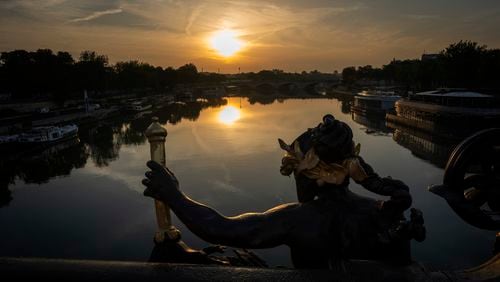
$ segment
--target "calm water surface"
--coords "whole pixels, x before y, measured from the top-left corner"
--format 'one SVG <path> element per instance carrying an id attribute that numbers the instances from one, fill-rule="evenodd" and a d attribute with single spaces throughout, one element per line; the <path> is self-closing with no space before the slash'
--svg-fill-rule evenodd
<path id="1" fill-rule="evenodd" d="M 347 102 L 334 99 L 295 99 L 258 102 L 238 98 L 173 105 L 156 113 L 169 132 L 167 139 L 167 164 L 176 174 L 185 193 L 194 199 L 212 206 L 225 215 L 234 215 L 249 211 L 263 211 L 277 205 L 296 201 L 294 180 L 278 173 L 283 151 L 278 147 L 277 138 L 291 141 L 306 129 L 317 125 L 325 113 L 331 113 L 337 118 L 349 124 L 353 130 L 355 142 L 361 143 L 361 155 L 381 175 L 401 179 L 409 185 L 414 199 L 414 206 L 423 210 L 428 232 L 428 239 L 422 243 L 413 243 L 413 255 L 417 260 L 432 263 L 438 266 L 465 267 L 480 263 L 490 257 L 494 240 L 494 233 L 480 230 L 465 223 L 454 214 L 444 200 L 427 191 L 428 185 L 442 182 L 443 167 L 454 142 L 429 142 L 426 137 L 407 130 L 386 128 L 384 122 L 351 115 Z M 56 257 L 124 260 L 147 260 L 153 248 L 152 238 L 155 231 L 155 220 L 153 200 L 142 195 L 143 187 L 140 183 L 146 170 L 145 163 L 149 158 L 149 146 L 142 133 L 149 124 L 151 115 L 112 121 L 87 128 L 80 128 L 80 141 L 63 144 L 50 150 L 2 159 L 2 183 L 0 205 L 0 256 Z M 272 265 L 291 265 L 287 246 L 256 252 Z M 196 248 L 206 247 L 207 243 L 194 236 L 175 218 L 175 224 L 181 231 L 185 242 Z M 355 185 L 351 184 L 353 190 L 364 195 L 381 198 Z"/>

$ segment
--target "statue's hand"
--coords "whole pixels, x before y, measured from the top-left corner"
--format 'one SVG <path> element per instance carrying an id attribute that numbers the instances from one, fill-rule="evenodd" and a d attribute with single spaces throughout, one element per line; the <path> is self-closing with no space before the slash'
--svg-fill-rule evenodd
<path id="1" fill-rule="evenodd" d="M 384 201 L 382 200 L 378 200 L 375 202 L 375 206 L 378 211 L 381 211 L 383 209 Z"/>
<path id="2" fill-rule="evenodd" d="M 173 173 L 167 168 L 154 161 L 147 161 L 147 166 L 152 170 L 145 173 L 146 178 L 142 180 L 142 184 L 146 186 L 144 193 L 145 196 L 152 197 L 158 200 L 167 197 L 172 190 L 177 190 L 179 186 L 179 182 Z"/>

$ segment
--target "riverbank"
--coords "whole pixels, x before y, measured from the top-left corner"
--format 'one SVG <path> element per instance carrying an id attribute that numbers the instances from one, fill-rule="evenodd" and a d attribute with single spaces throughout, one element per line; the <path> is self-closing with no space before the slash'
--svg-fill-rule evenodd
<path id="1" fill-rule="evenodd" d="M 102 120 L 116 116 L 120 113 L 117 108 L 110 108 L 108 109 L 99 109 L 89 113 L 83 112 L 78 112 L 56 115 L 47 117 L 39 116 L 37 117 L 29 114 L 25 114 L 17 116 L 0 119 L 0 134 L 7 134 L 16 128 L 21 129 L 25 127 L 47 126 L 71 124 L 82 125 Z"/>

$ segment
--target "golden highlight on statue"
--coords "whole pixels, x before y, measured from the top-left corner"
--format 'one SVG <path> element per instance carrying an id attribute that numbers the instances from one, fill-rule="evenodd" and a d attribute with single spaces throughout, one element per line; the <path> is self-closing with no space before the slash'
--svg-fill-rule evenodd
<path id="1" fill-rule="evenodd" d="M 368 259 L 403 265 L 411 263 L 410 239 L 425 240 L 425 230 L 422 213 L 412 208 L 410 221 L 404 218 L 403 212 L 411 206 L 412 201 L 409 189 L 403 182 L 389 177 L 379 177 L 369 165 L 359 156 L 360 146 L 354 145 L 352 132 L 348 125 L 336 119 L 331 115 L 326 115 L 320 124 L 307 130 L 289 145 L 279 138 L 280 146 L 285 152 L 280 170 L 283 175 L 294 175 L 297 190 L 298 202 L 281 205 L 260 213 L 251 212 L 231 217 L 223 216 L 213 209 L 191 199 L 181 192 L 179 182 L 171 171 L 157 162 L 151 161 L 147 164 L 151 171 L 147 172 L 143 184 L 147 187 L 144 194 L 168 205 L 182 222 L 195 234 L 207 242 L 239 248 L 269 248 L 285 244 L 290 247 L 294 266 L 298 268 L 327 268 L 344 259 Z M 350 178 L 371 192 L 390 197 L 385 202 L 361 196 L 349 190 Z"/>

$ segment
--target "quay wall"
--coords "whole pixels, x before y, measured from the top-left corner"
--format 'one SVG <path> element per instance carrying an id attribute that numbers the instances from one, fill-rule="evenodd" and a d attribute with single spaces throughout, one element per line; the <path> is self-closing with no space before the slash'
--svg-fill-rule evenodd
<path id="1" fill-rule="evenodd" d="M 406 126 L 426 131 L 431 132 L 435 131 L 436 127 L 435 123 L 431 121 L 427 121 L 419 119 L 410 119 L 402 117 L 397 115 L 391 114 L 387 114 L 386 117 L 386 121 L 389 122 Z"/>
<path id="2" fill-rule="evenodd" d="M 375 282 L 384 281 L 467 281 L 467 278 L 476 277 L 477 273 L 465 275 L 461 273 L 449 271 L 430 271 L 424 265 L 417 263 L 402 267 L 394 266 L 372 261 L 351 261 L 339 262 L 339 266 L 334 266 L 329 270 L 306 270 L 275 268 L 256 268 L 207 265 L 196 265 L 169 263 L 160 263 L 76 260 L 28 258 L 0 258 L 0 271 L 3 277 L 14 277 L 16 281 L 45 280 L 51 279 L 71 281 L 205 281 L 285 281 L 289 282 L 298 281 L 371 281 Z M 488 269 L 487 273 L 483 270 L 480 274 L 485 278 L 498 277 L 499 273 Z M 492 262 L 495 267 L 499 258 Z"/>
<path id="3" fill-rule="evenodd" d="M 40 109 L 43 108 L 49 108 L 49 109 L 57 107 L 58 106 L 54 103 L 49 101 L 43 101 L 39 102 L 19 103 L 10 103 L 6 104 L 0 103 L 0 110 L 15 110 L 15 111 L 24 113 L 31 112 L 35 112 Z"/>

